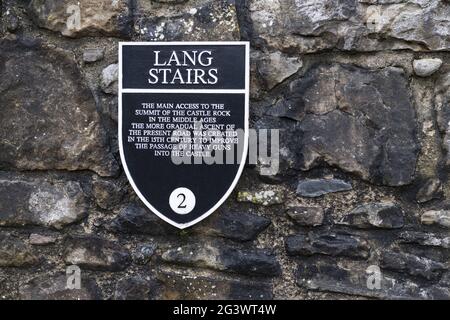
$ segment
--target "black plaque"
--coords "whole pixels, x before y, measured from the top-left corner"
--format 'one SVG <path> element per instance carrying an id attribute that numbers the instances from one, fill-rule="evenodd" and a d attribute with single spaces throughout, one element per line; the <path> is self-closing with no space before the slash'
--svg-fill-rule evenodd
<path id="1" fill-rule="evenodd" d="M 188 227 L 204 219 L 216 210 L 226 199 L 235 187 L 245 164 L 248 140 L 249 74 L 249 44 L 245 42 L 174 42 L 158 43 L 122 42 L 119 48 L 119 142 L 121 158 L 127 176 L 134 190 L 147 207 L 164 220 L 181 229 Z"/>

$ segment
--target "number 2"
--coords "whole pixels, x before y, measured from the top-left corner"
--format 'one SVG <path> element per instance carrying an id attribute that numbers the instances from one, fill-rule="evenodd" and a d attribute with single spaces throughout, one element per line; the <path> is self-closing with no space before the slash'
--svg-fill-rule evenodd
<path id="1" fill-rule="evenodd" d="M 177 197 L 178 199 L 181 195 L 182 199 L 183 200 L 179 203 L 178 208 L 183 209 L 185 209 L 187 207 L 184 203 L 186 199 L 186 195 L 182 193 L 180 193 Z"/>

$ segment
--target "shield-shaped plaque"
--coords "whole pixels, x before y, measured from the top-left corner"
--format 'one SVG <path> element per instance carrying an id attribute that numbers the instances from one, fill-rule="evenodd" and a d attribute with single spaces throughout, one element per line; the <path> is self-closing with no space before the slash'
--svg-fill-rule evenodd
<path id="1" fill-rule="evenodd" d="M 216 210 L 228 197 L 237 183 L 245 164 L 248 144 L 249 84 L 249 44 L 245 42 L 121 42 L 119 48 L 119 144 L 122 163 L 127 176 L 136 193 L 147 207 L 165 221 L 181 229 L 188 227 L 204 219 Z"/>

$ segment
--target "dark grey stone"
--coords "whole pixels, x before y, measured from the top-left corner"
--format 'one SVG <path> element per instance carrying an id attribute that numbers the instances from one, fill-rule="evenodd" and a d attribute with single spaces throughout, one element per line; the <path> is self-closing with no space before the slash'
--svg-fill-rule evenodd
<path id="1" fill-rule="evenodd" d="M 35 254 L 31 248 L 27 245 L 20 239 L 9 234 L 5 233 L 0 233 L 0 267 L 27 267 L 37 265 L 39 262 L 39 258 Z"/>
<path id="2" fill-rule="evenodd" d="M 312 179 L 308 180 L 303 180 L 298 183 L 296 193 L 303 197 L 319 197 L 327 194 L 352 190 L 352 185 L 342 180 L 336 179 Z"/>
<path id="3" fill-rule="evenodd" d="M 221 260 L 226 270 L 242 274 L 246 274 L 252 276 L 264 276 L 273 277 L 281 275 L 281 268 L 276 256 L 267 250 L 260 249 L 254 250 L 241 250 L 237 248 L 227 247 L 221 247 Z"/>
<path id="4" fill-rule="evenodd" d="M 413 276 L 420 276 L 429 280 L 434 280 L 439 279 L 443 271 L 448 270 L 444 264 L 423 257 L 419 257 L 414 255 L 400 252 L 392 252 L 383 250 L 381 254 L 381 267 L 385 269 L 393 270 L 399 272 L 405 272 Z"/>
<path id="5" fill-rule="evenodd" d="M 102 176 L 112 176 L 117 174 L 119 168 L 106 143 L 106 135 L 101 125 L 94 98 L 91 91 L 83 80 L 83 77 L 72 55 L 59 49 L 51 49 L 39 44 L 35 41 L 15 41 L 1 40 L 0 62 L 1 60 L 0 76 L 3 80 L 0 84 L 0 146 L 0 168 L 27 170 L 91 170 Z"/>
<path id="6" fill-rule="evenodd" d="M 123 278 L 117 283 L 114 295 L 114 300 L 151 300 L 158 299 L 160 294 L 160 284 L 155 279 L 151 278 L 144 278 L 140 276 L 133 276 L 131 277 Z"/>
<path id="7" fill-rule="evenodd" d="M 4 0 L 3 2 L 2 0 L 2 16 L 0 16 L 0 17 L 3 21 L 3 26 L 0 25 L 0 32 L 5 29 L 9 32 L 13 33 L 17 32 L 21 25 L 19 17 L 20 8 L 12 1 L 8 0 Z"/>
<path id="8" fill-rule="evenodd" d="M 176 234 L 177 230 L 173 227 L 169 225 L 147 209 L 137 204 L 132 203 L 123 206 L 120 210 L 118 214 L 107 227 L 110 230 L 117 233 L 139 234 L 154 235 L 152 236 Z"/>
<path id="9" fill-rule="evenodd" d="M 129 252 L 118 244 L 101 238 L 96 236 L 68 236 L 64 242 L 65 249 L 64 252 L 64 260 L 67 264 L 79 266 L 82 269 L 110 271 L 121 271 L 128 267 L 131 260 Z"/>
<path id="10" fill-rule="evenodd" d="M 16 226 L 37 225 L 59 229 L 78 221 L 85 217 L 87 213 L 87 200 L 79 182 L 61 180 L 57 179 L 53 180 L 41 178 L 27 179 L 20 177 L 4 175 L 0 175 L 0 226 Z"/>
<path id="11" fill-rule="evenodd" d="M 428 247 L 433 247 L 446 249 L 450 249 L 450 236 L 445 236 L 437 235 L 430 233 L 423 232 L 417 231 L 405 231 L 399 234 L 399 243 L 413 244 Z"/>
<path id="12" fill-rule="evenodd" d="M 264 87 L 268 90 L 273 89 L 277 85 L 281 83 L 286 79 L 298 72 L 302 66 L 302 61 L 297 57 L 290 57 L 283 54 L 279 52 L 271 52 L 273 53 L 264 54 L 258 57 L 257 65 L 257 69 L 258 75 L 264 83 Z"/>
<path id="13" fill-rule="evenodd" d="M 161 257 L 163 261 L 184 265 L 198 267 L 203 267 L 221 271 L 236 273 L 253 276 L 265 276 L 270 277 L 277 276 L 281 274 L 280 266 L 277 260 L 276 256 L 266 250 L 260 249 L 251 250 L 235 248 L 230 246 L 218 243 L 220 244 L 204 244 L 188 245 L 173 249 L 170 249 L 164 252 Z"/>
<path id="14" fill-rule="evenodd" d="M 442 195 L 442 185 L 439 179 L 428 179 L 420 188 L 416 195 L 416 199 L 418 203 L 423 203 L 436 199 L 440 198 Z"/>
<path id="15" fill-rule="evenodd" d="M 205 299 L 212 300 L 262 300 L 273 299 L 273 291 L 271 281 L 266 281 L 259 279 L 256 281 L 250 281 L 246 279 L 240 279 L 210 275 L 193 275 L 187 271 L 177 272 L 165 271 L 158 273 L 157 278 L 161 281 L 163 290 L 162 299 L 197 300 L 201 300 Z"/>
<path id="16" fill-rule="evenodd" d="M 68 289 L 67 286 L 68 277 L 64 274 L 56 274 L 54 275 L 49 275 L 39 276 L 32 279 L 20 287 L 19 292 L 20 299 L 25 300 L 102 300 L 102 293 L 95 280 L 84 275 L 81 280 L 81 289 Z"/>
<path id="17" fill-rule="evenodd" d="M 238 241 L 248 241 L 253 240 L 270 225 L 271 220 L 254 214 L 223 211 L 225 212 L 217 212 L 205 221 L 201 223 L 196 227 L 193 228 L 193 231 L 210 236 L 217 236 Z"/>
<path id="18" fill-rule="evenodd" d="M 289 217 L 293 220 L 295 224 L 302 226 L 317 226 L 322 225 L 324 217 L 324 212 L 323 208 L 319 207 L 314 207 L 294 206 L 296 207 L 291 207 L 287 209 L 287 213 Z"/>
<path id="19" fill-rule="evenodd" d="M 93 194 L 95 198 L 96 202 L 98 206 L 105 210 L 112 209 L 120 205 L 122 200 L 125 195 L 125 188 L 116 181 L 112 180 L 107 180 L 99 178 L 93 180 Z"/>
<path id="20" fill-rule="evenodd" d="M 390 202 L 384 203 L 368 203 L 359 206 L 347 213 L 336 223 L 346 225 L 358 228 L 374 228 L 393 229 L 402 228 L 404 225 L 404 214 L 401 208 L 397 205 Z"/>
<path id="21" fill-rule="evenodd" d="M 309 256 L 319 254 L 333 256 L 344 256 L 358 258 L 367 258 L 370 252 L 370 248 L 368 242 L 358 236 L 344 233 L 326 232 L 310 232 L 307 234 L 299 234 L 290 236 L 286 238 L 286 250 L 289 255 L 300 255 Z"/>
<path id="22" fill-rule="evenodd" d="M 308 170 L 318 166 L 322 161 L 348 172 L 354 173 L 366 180 L 379 184 L 391 186 L 399 186 L 411 183 L 414 177 L 416 163 L 419 147 L 416 129 L 416 114 L 410 98 L 408 81 L 402 69 L 390 67 L 374 71 L 349 65 L 333 64 L 319 64 L 309 69 L 304 77 L 292 83 L 283 94 L 282 101 L 277 106 L 277 115 L 299 121 L 298 126 L 291 127 L 289 135 L 291 139 L 286 147 L 293 155 L 293 166 Z"/>
<path id="23" fill-rule="evenodd" d="M 376 274 L 373 268 L 374 266 L 367 263 L 344 261 L 320 261 L 314 260 L 299 264 L 296 275 L 298 285 L 310 290 L 325 291 L 344 294 L 367 297 L 385 299 L 450 299 L 450 293 L 448 288 L 439 286 L 425 287 L 420 283 L 407 279 L 401 277 L 385 276 L 383 272 Z M 379 287 L 370 287 L 367 285 L 373 283 L 370 278 L 379 277 Z"/>

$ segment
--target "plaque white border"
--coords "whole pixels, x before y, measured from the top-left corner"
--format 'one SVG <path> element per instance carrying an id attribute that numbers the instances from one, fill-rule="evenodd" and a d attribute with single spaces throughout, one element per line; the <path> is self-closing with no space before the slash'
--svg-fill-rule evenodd
<path id="1" fill-rule="evenodd" d="M 227 41 L 221 42 L 211 41 L 199 42 L 119 42 L 119 63 L 118 86 L 118 107 L 119 111 L 118 128 L 118 139 L 121 161 L 127 177 L 134 191 L 145 205 L 154 213 L 159 217 L 168 223 L 180 229 L 185 229 L 205 219 L 220 207 L 230 195 L 236 186 L 245 166 L 248 151 L 249 129 L 249 97 L 250 75 L 250 43 L 246 41 Z M 196 219 L 188 223 L 181 224 L 173 221 L 160 212 L 149 203 L 138 189 L 128 169 L 123 149 L 122 140 L 122 93 L 213 93 L 218 93 L 233 94 L 240 93 L 245 94 L 245 109 L 244 148 L 240 165 L 237 173 L 230 187 L 218 202 L 210 209 L 205 213 Z M 228 46 L 232 45 L 245 46 L 245 90 L 231 90 L 223 89 L 219 90 L 211 89 L 123 89 L 122 56 L 122 47 L 131 45 L 169 45 L 173 46 L 190 45 L 201 45 Z"/>

